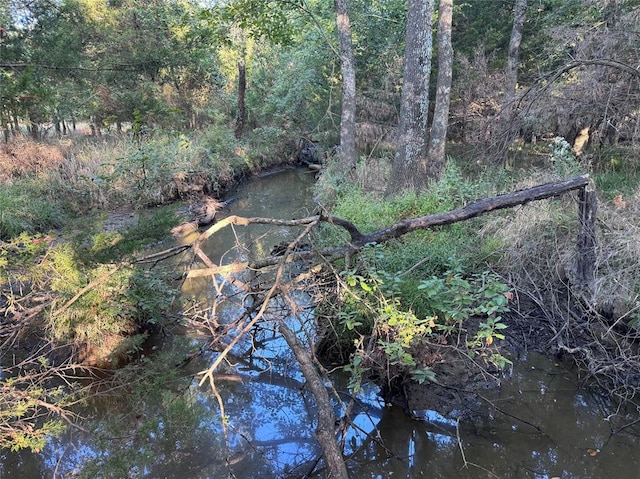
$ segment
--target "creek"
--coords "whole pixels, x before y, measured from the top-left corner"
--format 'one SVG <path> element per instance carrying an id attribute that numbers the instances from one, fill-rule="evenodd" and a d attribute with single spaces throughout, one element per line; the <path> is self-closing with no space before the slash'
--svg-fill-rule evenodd
<path id="1" fill-rule="evenodd" d="M 89 402 L 82 410 L 91 434 L 72 428 L 37 455 L 25 451 L 0 455 L 0 479 L 70 478 L 74 477 L 153 478 L 301 478 L 313 471 L 321 451 L 314 438 L 315 422 L 314 400 L 304 388 L 304 378 L 286 344 L 268 323 L 248 339 L 240 341 L 217 374 L 214 393 L 209 382 L 200 386 L 194 375 L 208 367 L 218 354 L 210 348 L 181 369 L 180 379 L 152 388 L 126 404 L 113 397 Z M 354 426 L 347 434 L 345 447 L 352 478 L 487 478 L 640 479 L 640 428 L 636 425 L 612 435 L 611 430 L 638 419 L 638 411 L 616 409 L 611 401 L 584 387 L 574 366 L 529 352 L 514 360 L 514 368 L 497 391 L 487 391 L 474 419 L 447 418 L 434 411 L 414 411 L 415 418 L 408 417 L 399 407 L 385 405 L 378 397 L 378 387 L 366 383 L 351 416 Z M 253 179 L 229 194 L 239 199 L 231 205 L 229 213 L 249 217 L 299 218 L 311 214 L 313 176 L 302 168 Z M 259 226 L 228 228 L 207 245 L 207 255 L 221 264 L 241 259 L 252 252 L 266 254 L 276 245 L 292 239 L 291 230 Z M 150 366 L 157 351 L 175 351 L 177 358 L 207 342 L 206 335 L 185 327 L 178 336 L 157 338 L 146 353 Z M 218 293 L 208 281 L 187 280 L 182 294 L 199 304 L 212 303 Z M 300 308 L 297 319 L 283 318 L 292 328 L 301 329 L 301 322 L 312 330 L 315 317 L 308 298 L 301 292 L 294 297 Z M 336 372 L 333 377 L 336 390 L 348 400 L 346 376 Z M 223 323 L 234 316 L 235 307 L 231 305 L 216 313 Z"/>

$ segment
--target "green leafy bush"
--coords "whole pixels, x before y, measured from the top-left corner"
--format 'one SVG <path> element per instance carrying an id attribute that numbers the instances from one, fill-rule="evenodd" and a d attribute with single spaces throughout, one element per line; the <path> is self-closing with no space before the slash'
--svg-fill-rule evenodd
<path id="1" fill-rule="evenodd" d="M 504 339 L 502 331 L 508 327 L 503 323 L 501 314 L 509 311 L 508 302 L 512 295 L 508 286 L 496 274 L 486 271 L 465 277 L 460 270 L 453 270 L 440 277 L 435 276 L 420 283 L 418 289 L 425 293 L 428 306 L 434 314 L 441 319 L 440 329 L 447 332 L 453 331 L 465 321 L 473 317 L 481 317 L 486 319 L 479 324 L 479 328 L 474 338 L 469 341 L 469 346 L 479 347 L 485 344 L 489 346 L 497 339 Z"/>
<path id="2" fill-rule="evenodd" d="M 481 350 L 487 360 L 500 367 L 504 367 L 511 362 L 494 349 L 484 354 L 485 348 L 491 347 L 495 341 L 505 339 L 504 331 L 507 327 L 500 316 L 509 311 L 508 302 L 512 295 L 507 285 L 496 274 L 486 271 L 465 277 L 460 270 L 423 280 L 416 288 L 425 296 L 425 311 L 417 312 L 404 301 L 402 293 L 403 278 L 380 271 L 370 272 L 366 275 L 350 272 L 343 273 L 345 292 L 344 299 L 336 316 L 338 335 L 351 337 L 353 350 L 350 363 L 344 369 L 351 374 L 350 387 L 355 390 L 359 388 L 364 374 L 371 372 L 391 380 L 400 375 L 408 375 L 418 382 L 436 379 L 428 361 L 429 351 L 433 351 L 448 338 L 462 334 L 467 337 L 466 345 L 455 346 L 467 349 L 466 354 L 472 355 Z M 468 323 L 475 321 L 471 328 Z"/>

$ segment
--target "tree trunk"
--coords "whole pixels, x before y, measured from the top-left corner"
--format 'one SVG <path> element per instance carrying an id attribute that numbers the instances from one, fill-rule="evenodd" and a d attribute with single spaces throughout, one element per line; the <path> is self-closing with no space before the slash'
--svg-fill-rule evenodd
<path id="1" fill-rule="evenodd" d="M 242 136 L 246 119 L 245 92 L 246 94 L 246 70 L 244 61 L 240 61 L 238 64 L 238 93 L 237 114 L 235 130 L 235 138 L 239 140 Z"/>
<path id="2" fill-rule="evenodd" d="M 577 274 L 577 279 L 581 287 L 587 290 L 592 286 L 595 279 L 596 249 L 596 232 L 597 196 L 596 192 L 592 188 L 584 187 L 579 192 L 579 220 L 580 228 L 577 241 L 577 262 L 576 266 Z"/>
<path id="3" fill-rule="evenodd" d="M 351 246 L 361 247 L 365 245 L 382 243 L 402 236 L 413 231 L 451 224 L 483 215 L 490 212 L 544 199 L 562 195 L 570 191 L 586 187 L 589 183 L 589 177 L 585 175 L 540 185 L 530 188 L 494 197 L 480 199 L 461 208 L 454 210 L 421 217 L 404 219 L 393 225 L 378 231 L 367 234 L 361 234 L 355 226 L 347 221 L 336 218 L 330 218 L 331 222 L 346 229 L 351 238 Z"/>
<path id="4" fill-rule="evenodd" d="M 499 138 L 493 138 L 493 141 L 497 143 L 498 147 L 497 156 L 503 163 L 506 162 L 508 152 L 511 144 L 520 130 L 518 123 L 514 121 L 515 108 L 514 105 L 518 80 L 519 51 L 522 38 L 527 6 L 527 0 L 515 0 L 513 25 L 510 39 L 507 63 L 505 74 L 505 87 L 500 119 L 497 123 Z"/>
<path id="5" fill-rule="evenodd" d="M 32 119 L 30 119 L 30 124 L 28 128 L 31 136 L 33 140 L 38 140 L 39 138 L 39 127 L 37 122 L 36 122 Z"/>
<path id="6" fill-rule="evenodd" d="M 342 77 L 342 106 L 340 130 L 341 164 L 345 173 L 350 173 L 355 169 L 357 157 L 355 143 L 356 86 L 355 64 L 350 23 L 346 0 L 334 0 L 334 6 L 336 14 Z"/>
<path id="7" fill-rule="evenodd" d="M 438 48 L 438 72 L 434 113 L 427 157 L 428 161 L 428 176 L 432 179 L 437 181 L 442 176 L 445 166 L 445 149 L 448 127 L 453 61 L 453 51 L 451 35 L 452 23 L 453 0 L 440 0 L 438 17 L 439 21 L 437 34 Z"/>
<path id="8" fill-rule="evenodd" d="M 431 69 L 433 0 L 409 0 L 407 21 L 406 40 L 398 135 L 396 140 L 397 148 L 393 161 L 391 177 L 386 194 L 390 196 L 412 188 L 418 190 L 427 185 L 426 141 L 429 100 L 429 80 Z"/>
<path id="9" fill-rule="evenodd" d="M 515 96 L 518 78 L 519 51 L 522 38 L 527 6 L 527 0 L 515 0 L 514 13 L 514 19 L 512 31 L 510 39 L 505 79 L 505 86 L 504 107 L 511 109 L 512 103 Z"/>

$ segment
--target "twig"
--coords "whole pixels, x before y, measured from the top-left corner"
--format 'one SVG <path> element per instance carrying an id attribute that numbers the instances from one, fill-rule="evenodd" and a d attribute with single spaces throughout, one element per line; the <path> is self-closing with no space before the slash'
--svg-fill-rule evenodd
<path id="1" fill-rule="evenodd" d="M 460 450 L 463 461 L 463 467 L 467 468 L 468 464 L 464 450 L 464 449 L 460 435 L 459 425 L 460 423 L 460 417 L 458 417 L 456 423 L 456 433 L 459 449 Z"/>
<path id="2" fill-rule="evenodd" d="M 489 405 L 502 414 L 506 416 L 516 420 L 531 427 L 540 433 L 546 436 L 547 434 L 538 426 L 526 420 L 512 414 L 504 410 L 499 407 L 493 402 L 487 398 L 480 394 L 476 393 L 477 397 L 488 403 Z"/>

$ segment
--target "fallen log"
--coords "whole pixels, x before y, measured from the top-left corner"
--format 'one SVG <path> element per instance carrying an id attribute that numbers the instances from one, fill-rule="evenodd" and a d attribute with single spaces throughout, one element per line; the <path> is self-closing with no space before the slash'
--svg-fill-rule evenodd
<path id="1" fill-rule="evenodd" d="M 469 219 L 494 211 L 562 195 L 570 191 L 584 188 L 588 185 L 590 180 L 588 174 L 560 181 L 552 182 L 494 197 L 480 199 L 461 208 L 454 210 L 420 217 L 405 219 L 388 227 L 369 234 L 362 234 L 354 224 L 346 220 L 330 216 L 324 216 L 321 220 L 330 222 L 346 229 L 350 235 L 352 246 L 359 248 L 367 244 L 382 243 L 391 239 L 395 239 L 413 231 L 451 224 Z"/>

